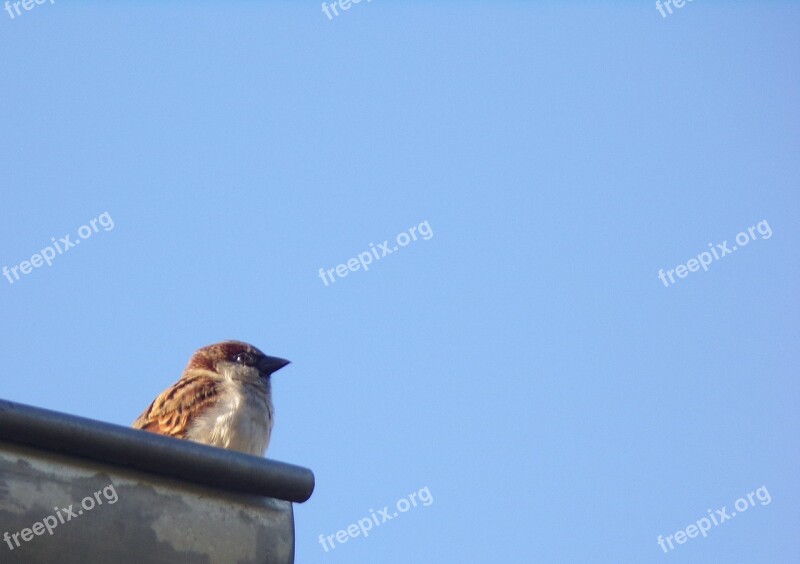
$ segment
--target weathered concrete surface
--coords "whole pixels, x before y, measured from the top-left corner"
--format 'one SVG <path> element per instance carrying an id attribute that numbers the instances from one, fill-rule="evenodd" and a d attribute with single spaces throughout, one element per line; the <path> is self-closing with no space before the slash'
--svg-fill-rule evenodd
<path id="1" fill-rule="evenodd" d="M 234 493 L 132 471 L 126 469 L 55 454 L 0 441 L 0 536 L 0 562 L 86 564 L 210 564 L 291 563 L 294 559 L 294 528 L 291 502 Z M 33 537 L 27 542 L 18 534 L 19 548 L 12 535 L 31 528 L 38 522 L 44 525 L 27 534 Z M 52 535 L 45 529 L 49 521 Z"/>

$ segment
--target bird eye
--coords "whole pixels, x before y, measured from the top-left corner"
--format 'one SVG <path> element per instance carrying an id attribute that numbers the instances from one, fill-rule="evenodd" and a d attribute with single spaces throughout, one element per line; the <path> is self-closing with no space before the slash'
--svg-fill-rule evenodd
<path id="1" fill-rule="evenodd" d="M 241 352 L 236 354 L 234 360 L 238 363 L 250 366 L 254 364 L 254 358 L 250 353 L 246 352 Z"/>

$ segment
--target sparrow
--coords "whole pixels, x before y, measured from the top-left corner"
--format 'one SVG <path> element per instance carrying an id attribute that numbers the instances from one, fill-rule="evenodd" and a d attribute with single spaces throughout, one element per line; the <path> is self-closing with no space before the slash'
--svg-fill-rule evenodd
<path id="1" fill-rule="evenodd" d="M 273 425 L 273 411 L 270 375 L 291 362 L 285 359 L 268 356 L 252 345 L 239 341 L 226 341 L 201 348 L 194 353 L 179 380 L 158 396 L 133 424 L 134 428 L 263 457 L 268 446 Z"/>

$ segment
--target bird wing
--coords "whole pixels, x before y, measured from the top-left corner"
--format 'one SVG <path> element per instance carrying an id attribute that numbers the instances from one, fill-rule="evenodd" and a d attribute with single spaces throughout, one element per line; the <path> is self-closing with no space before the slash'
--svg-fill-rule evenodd
<path id="1" fill-rule="evenodd" d="M 185 438 L 187 431 L 197 416 L 217 402 L 219 398 L 217 381 L 201 375 L 182 379 L 158 396 L 154 401 L 133 424 L 133 428 L 140 429 L 177 438 Z"/>

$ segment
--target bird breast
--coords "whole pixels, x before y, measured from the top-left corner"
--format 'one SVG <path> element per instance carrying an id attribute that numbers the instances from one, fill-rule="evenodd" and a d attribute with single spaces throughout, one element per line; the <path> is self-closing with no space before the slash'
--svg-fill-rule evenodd
<path id="1" fill-rule="evenodd" d="M 188 439 L 257 456 L 263 456 L 268 445 L 272 429 L 273 411 L 268 383 L 263 381 L 245 382 L 238 380 L 227 380 L 220 387 L 220 398 L 214 405 L 207 408 L 203 414 L 199 416 L 186 435 Z"/>

